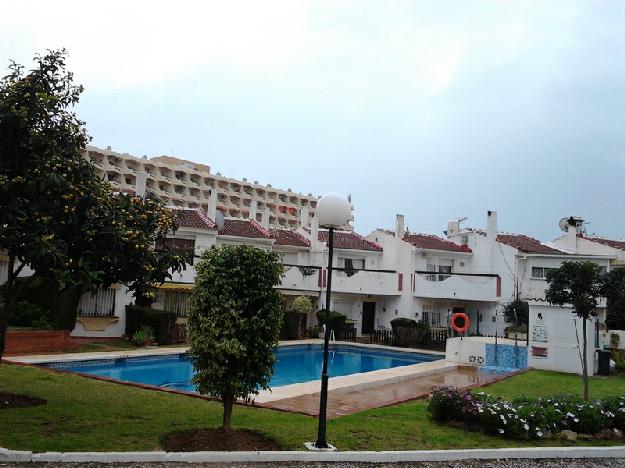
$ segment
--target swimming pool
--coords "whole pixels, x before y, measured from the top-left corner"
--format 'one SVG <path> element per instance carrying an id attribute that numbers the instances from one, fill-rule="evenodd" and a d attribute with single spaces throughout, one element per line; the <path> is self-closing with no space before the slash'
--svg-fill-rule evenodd
<path id="1" fill-rule="evenodd" d="M 130 382 L 154 385 L 184 391 L 195 391 L 195 386 L 190 382 L 193 375 L 192 363 L 184 353 L 174 355 L 81 361 L 53 362 L 44 365 L 53 368 L 111 378 Z M 329 359 L 329 375 L 333 377 L 409 365 L 441 359 L 442 356 L 376 349 L 345 345 L 334 345 L 330 348 Z M 290 345 L 276 347 L 276 362 L 274 374 L 270 382 L 270 387 L 277 387 L 302 382 L 320 379 L 322 364 L 322 345 Z"/>

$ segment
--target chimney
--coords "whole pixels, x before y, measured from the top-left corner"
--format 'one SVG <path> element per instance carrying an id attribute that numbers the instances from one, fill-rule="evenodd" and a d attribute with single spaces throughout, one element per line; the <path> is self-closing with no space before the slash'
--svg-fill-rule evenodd
<path id="1" fill-rule="evenodd" d="M 304 228 L 308 227 L 310 218 L 309 211 L 309 207 L 307 206 L 303 206 L 300 212 L 300 225 L 303 229 Z"/>
<path id="2" fill-rule="evenodd" d="M 489 270 L 492 274 L 495 269 L 495 253 L 496 241 L 498 233 L 497 222 L 497 212 L 489 210 L 487 212 L 487 230 L 486 234 L 488 249 Z"/>
<path id="3" fill-rule="evenodd" d="M 397 214 L 396 217 L 395 230 L 395 234 L 398 239 L 403 239 L 405 234 L 404 219 L 404 215 L 402 214 Z"/>
<path id="4" fill-rule="evenodd" d="M 489 210 L 487 213 L 487 238 L 492 242 L 496 241 L 497 236 L 498 232 L 497 227 L 497 212 Z"/>
<path id="5" fill-rule="evenodd" d="M 136 180 L 135 195 L 144 198 L 146 193 L 146 188 L 147 176 L 146 172 L 142 171 L 140 171 L 137 175 Z"/>
<path id="6" fill-rule="evenodd" d="M 564 248 L 568 251 L 572 253 L 577 253 L 577 235 L 583 233 L 583 220 L 578 217 L 572 216 L 561 220 L 561 227 L 564 226 L 565 233 L 564 240 Z"/>
<path id="7" fill-rule="evenodd" d="M 258 208 L 257 210 L 258 204 L 257 200 L 253 199 L 254 200 L 251 200 L 250 208 L 249 219 L 256 221 L 257 214 Z"/>
<path id="8" fill-rule="evenodd" d="M 214 187 L 209 190 L 209 196 L 207 216 L 212 220 L 215 221 L 216 212 L 217 206 L 217 191 Z"/>
<path id="9" fill-rule="evenodd" d="M 262 213 L 262 217 L 261 224 L 265 229 L 269 228 L 269 217 L 270 215 L 269 208 L 265 207 L 265 208 Z"/>
<path id="10" fill-rule="evenodd" d="M 318 241 L 319 226 L 317 217 L 313 217 L 311 220 L 310 233 L 311 231 L 311 237 L 313 244 Z"/>

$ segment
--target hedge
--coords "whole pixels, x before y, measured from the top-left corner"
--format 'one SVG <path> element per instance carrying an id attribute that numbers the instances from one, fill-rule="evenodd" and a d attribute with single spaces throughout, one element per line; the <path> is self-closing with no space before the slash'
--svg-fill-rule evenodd
<path id="1" fill-rule="evenodd" d="M 175 327 L 177 316 L 174 312 L 159 310 L 146 307 L 128 305 L 126 308 L 126 322 L 125 335 L 130 338 L 137 331 L 144 326 L 148 326 L 153 329 L 158 344 L 163 345 L 172 344 L 174 340 Z"/>
<path id="2" fill-rule="evenodd" d="M 334 331 L 334 336 L 338 339 L 341 335 L 345 322 L 347 318 L 346 315 L 340 313 L 335 311 L 330 311 L 329 315 L 329 323 L 328 328 L 332 331 Z M 320 326 L 324 325 L 325 321 L 326 310 L 321 310 L 316 313 L 318 322 Z"/>
<path id="3" fill-rule="evenodd" d="M 303 319 L 306 315 L 295 311 L 286 311 L 283 317 L 280 339 L 290 340 L 297 339 L 301 338 L 301 324 Z"/>

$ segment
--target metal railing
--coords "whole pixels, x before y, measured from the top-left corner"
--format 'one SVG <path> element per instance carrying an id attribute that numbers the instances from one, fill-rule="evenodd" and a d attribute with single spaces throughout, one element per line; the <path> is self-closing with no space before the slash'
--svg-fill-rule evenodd
<path id="1" fill-rule="evenodd" d="M 82 295 L 79 301 L 78 308 L 78 315 L 84 317 L 114 317 L 115 315 L 116 289 L 110 288 L 106 289 L 98 289 L 95 294 L 88 292 Z"/>

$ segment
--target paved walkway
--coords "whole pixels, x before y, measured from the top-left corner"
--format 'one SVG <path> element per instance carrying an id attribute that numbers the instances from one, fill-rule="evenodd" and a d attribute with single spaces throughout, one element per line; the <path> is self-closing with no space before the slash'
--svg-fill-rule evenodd
<path id="1" fill-rule="evenodd" d="M 420 375 L 410 378 L 365 388 L 361 387 L 348 387 L 331 390 L 328 397 L 328 417 L 333 418 L 369 409 L 396 404 L 401 402 L 424 397 L 430 392 L 432 388 L 442 386 L 467 387 L 471 385 L 487 383 L 492 377 L 486 377 L 471 367 L 455 367 L 439 373 Z M 281 410 L 298 412 L 318 416 L 320 393 L 311 394 L 303 395 L 266 402 L 263 406 Z"/>

